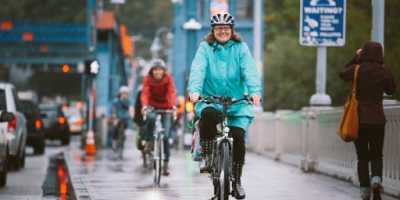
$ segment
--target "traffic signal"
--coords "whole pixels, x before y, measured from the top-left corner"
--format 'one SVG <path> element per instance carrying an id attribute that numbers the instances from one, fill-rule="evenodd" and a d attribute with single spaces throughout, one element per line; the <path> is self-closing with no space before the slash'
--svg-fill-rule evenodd
<path id="1" fill-rule="evenodd" d="M 76 104 L 76 108 L 81 109 L 82 109 L 83 105 L 81 102 L 77 102 Z"/>
<path id="2" fill-rule="evenodd" d="M 67 73 L 70 69 L 68 65 L 65 65 L 62 67 L 62 71 L 65 73 Z"/>
<path id="3" fill-rule="evenodd" d="M 85 74 L 90 75 L 97 75 L 99 72 L 99 68 L 100 68 L 99 64 L 97 60 L 86 60 L 85 63 Z"/>

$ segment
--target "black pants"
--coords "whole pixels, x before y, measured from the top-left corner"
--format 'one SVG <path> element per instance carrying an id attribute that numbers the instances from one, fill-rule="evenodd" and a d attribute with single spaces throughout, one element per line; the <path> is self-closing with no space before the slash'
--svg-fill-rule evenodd
<path id="1" fill-rule="evenodd" d="M 384 140 L 385 126 L 384 124 L 377 125 L 365 124 L 359 124 L 359 133 L 358 137 L 354 142 L 356 148 L 358 160 L 358 174 L 361 187 L 370 187 L 369 170 L 368 166 L 370 160 L 371 166 L 372 176 L 370 177 L 378 176 L 382 178 L 383 161 L 382 160 L 383 155 L 382 154 Z"/>
<path id="2" fill-rule="evenodd" d="M 214 108 L 210 107 L 206 107 L 201 113 L 201 118 L 199 124 L 200 134 L 200 138 L 203 139 L 213 140 L 217 134 L 217 132 L 216 125 L 220 122 L 217 111 Z M 241 128 L 229 126 L 230 130 L 230 132 L 234 140 L 234 162 L 239 163 L 243 163 L 244 165 L 245 157 L 245 130 Z"/>
<path id="3" fill-rule="evenodd" d="M 115 140 L 119 139 L 119 136 L 120 132 L 124 132 L 127 127 L 128 119 L 126 118 L 120 118 L 118 124 L 116 128 L 113 124 L 112 128 L 113 126 L 113 139 Z"/>

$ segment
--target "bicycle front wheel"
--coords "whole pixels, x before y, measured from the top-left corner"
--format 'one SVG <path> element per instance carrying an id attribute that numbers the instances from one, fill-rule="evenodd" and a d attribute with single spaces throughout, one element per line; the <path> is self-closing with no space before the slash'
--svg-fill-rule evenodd
<path id="1" fill-rule="evenodd" d="M 164 144 L 163 137 L 160 137 L 159 142 L 159 149 L 160 161 L 158 171 L 159 176 L 158 177 L 157 184 L 161 184 L 160 183 L 161 176 L 163 172 L 162 171 L 164 165 L 163 161 L 164 163 Z"/>
<path id="2" fill-rule="evenodd" d="M 162 152 L 161 148 L 162 146 L 162 142 L 160 141 L 160 137 L 159 137 L 155 140 L 154 149 L 154 170 L 153 168 L 154 176 L 154 182 L 155 184 L 159 184 L 160 182 L 161 172 L 162 164 L 161 166 L 162 156 Z"/>
<path id="3" fill-rule="evenodd" d="M 230 191 L 230 184 L 229 175 L 231 163 L 230 162 L 230 158 L 229 147 L 227 142 L 223 142 L 221 145 L 220 164 L 220 169 L 221 169 L 219 181 L 220 185 L 220 200 L 227 200 L 229 199 Z"/>

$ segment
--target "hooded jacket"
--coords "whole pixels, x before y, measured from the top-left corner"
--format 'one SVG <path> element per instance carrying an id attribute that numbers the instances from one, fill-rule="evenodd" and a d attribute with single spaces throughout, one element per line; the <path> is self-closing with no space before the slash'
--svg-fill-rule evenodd
<path id="1" fill-rule="evenodd" d="M 359 55 L 355 54 L 340 72 L 339 77 L 345 81 L 354 80 L 354 75 L 355 69 L 358 64 L 360 65 L 356 81 L 356 98 L 358 102 L 358 114 L 360 123 L 369 124 L 386 124 L 386 119 L 383 110 L 382 102 L 384 92 L 389 95 L 392 95 L 396 89 L 396 83 L 389 68 L 383 66 L 384 60 L 383 58 L 382 47 L 380 43 L 370 41 L 366 41 Z"/>
<path id="2" fill-rule="evenodd" d="M 242 42 L 236 42 L 229 40 L 224 47 L 216 42 L 211 47 L 206 40 L 202 42 L 196 54 L 191 67 L 188 90 L 189 94 L 198 93 L 202 96 L 211 97 L 215 95 L 234 98 L 238 99 L 243 97 L 244 92 L 250 95 L 261 95 L 261 83 L 255 62 L 246 43 Z M 228 125 L 241 128 L 246 130 L 254 117 L 250 105 L 243 104 L 230 107 L 228 113 Z M 201 117 L 201 111 L 207 107 L 214 107 L 217 111 L 221 110 L 222 106 L 214 104 L 206 104 L 201 102 L 196 104 L 195 109 L 196 114 Z"/>
<path id="3" fill-rule="evenodd" d="M 146 76 L 143 82 L 143 87 L 141 97 L 141 102 L 143 107 L 151 105 L 156 109 L 170 109 L 174 106 L 176 106 L 176 96 L 175 87 L 173 81 L 172 76 L 165 71 L 162 78 L 158 83 L 150 73 Z"/>

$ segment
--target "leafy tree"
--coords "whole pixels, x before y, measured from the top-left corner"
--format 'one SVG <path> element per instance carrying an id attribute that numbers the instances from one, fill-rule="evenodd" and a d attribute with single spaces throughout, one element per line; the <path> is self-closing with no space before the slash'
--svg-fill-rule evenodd
<path id="1" fill-rule="evenodd" d="M 264 68 L 264 107 L 266 110 L 287 109 L 297 109 L 308 105 L 308 101 L 315 90 L 315 64 L 311 61 L 315 61 L 316 57 L 316 49 L 311 47 L 301 47 L 298 43 L 298 38 L 293 37 L 286 35 L 281 36 L 276 36 L 274 41 L 270 42 L 267 47 L 269 51 L 266 56 L 266 60 Z"/>
<path id="2" fill-rule="evenodd" d="M 16 20 L 14 19 L 25 20 L 49 21 L 62 22 L 76 22 L 85 23 L 86 19 L 86 0 L 34 0 L 36 1 L 28 0 L 20 0 L 16 1 L 12 0 L 2 0 L 0 8 L 0 19 L 9 19 Z"/>

